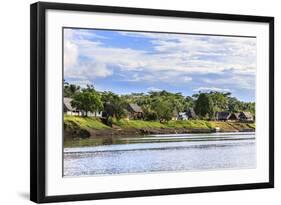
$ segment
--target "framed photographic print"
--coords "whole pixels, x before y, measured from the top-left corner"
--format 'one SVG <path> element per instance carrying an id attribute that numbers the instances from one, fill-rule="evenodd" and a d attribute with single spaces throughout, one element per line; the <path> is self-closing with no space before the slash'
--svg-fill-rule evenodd
<path id="1" fill-rule="evenodd" d="M 31 5 L 31 182 L 31 200 L 38 203 L 49 202 L 116 198 L 251 189 L 274 188 L 274 17 L 238 15 L 134 8 L 39 2 Z"/>

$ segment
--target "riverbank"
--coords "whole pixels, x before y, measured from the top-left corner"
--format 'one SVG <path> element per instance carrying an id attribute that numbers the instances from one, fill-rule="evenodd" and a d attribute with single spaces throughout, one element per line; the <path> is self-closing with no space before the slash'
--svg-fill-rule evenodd
<path id="1" fill-rule="evenodd" d="M 255 131 L 255 123 L 230 122 L 209 121 L 203 120 L 172 121 L 162 123 L 155 121 L 131 120 L 113 120 L 112 127 L 107 126 L 99 119 L 92 118 L 88 117 L 84 117 L 72 116 L 64 115 L 64 139 L 86 138 L 99 137 L 122 136 L 135 136 L 155 134 L 172 134 L 195 133 L 209 133 L 214 132 L 217 127 L 220 132 L 251 132 Z"/>

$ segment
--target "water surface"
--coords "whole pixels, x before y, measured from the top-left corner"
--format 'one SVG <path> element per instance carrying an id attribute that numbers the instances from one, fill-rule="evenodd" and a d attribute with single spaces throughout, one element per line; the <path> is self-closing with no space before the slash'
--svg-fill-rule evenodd
<path id="1" fill-rule="evenodd" d="M 64 176 L 98 175 L 134 173 L 154 172 L 169 171 L 194 171 L 207 170 L 230 169 L 236 169 L 255 168 L 256 164 L 256 160 L 255 137 L 254 133 L 212 133 L 210 134 L 186 134 L 160 135 L 136 137 L 110 138 L 104 143 L 99 139 L 97 146 L 92 145 L 97 143 L 91 139 L 81 142 L 84 146 L 68 147 L 64 149 Z"/>

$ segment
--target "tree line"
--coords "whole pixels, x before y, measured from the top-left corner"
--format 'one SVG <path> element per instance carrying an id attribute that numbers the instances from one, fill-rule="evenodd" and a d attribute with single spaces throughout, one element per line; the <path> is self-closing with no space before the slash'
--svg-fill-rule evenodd
<path id="1" fill-rule="evenodd" d="M 215 91 L 205 92 L 200 92 L 191 96 L 183 96 L 182 93 L 172 93 L 164 90 L 160 91 L 151 91 L 147 93 L 133 93 L 125 95 L 118 95 L 112 92 L 104 91 L 106 92 L 99 92 L 95 90 L 94 86 L 88 84 L 86 88 L 64 82 L 64 97 L 70 97 L 73 99 L 71 103 L 77 110 L 84 111 L 85 113 L 89 112 L 104 111 L 110 115 L 108 116 L 120 119 L 126 116 L 128 111 L 126 109 L 129 103 L 134 103 L 140 106 L 144 113 L 144 120 L 155 121 L 155 120 L 164 121 L 171 120 L 176 113 L 183 112 L 191 108 L 193 108 L 199 119 L 209 119 L 211 120 L 215 118 L 215 113 L 221 111 L 225 111 L 237 113 L 237 112 L 246 111 L 250 112 L 255 115 L 255 102 L 243 102 L 232 96 L 230 92 L 219 92 Z"/>

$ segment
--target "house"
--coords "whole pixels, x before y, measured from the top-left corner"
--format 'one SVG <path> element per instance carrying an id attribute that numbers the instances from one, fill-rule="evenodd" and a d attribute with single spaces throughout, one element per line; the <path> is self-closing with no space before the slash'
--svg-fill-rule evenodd
<path id="1" fill-rule="evenodd" d="M 72 98 L 66 97 L 64 97 L 64 112 L 67 116 L 68 115 L 85 116 L 87 114 L 83 111 L 80 111 L 75 108 L 71 105 Z M 94 117 L 100 117 L 102 116 L 102 112 L 100 111 L 96 111 L 98 112 L 89 112 L 88 111 L 87 116 Z"/>
<path id="2" fill-rule="evenodd" d="M 65 114 L 70 115 L 79 115 L 79 111 L 78 111 L 74 108 L 72 107 L 71 103 L 72 99 L 67 97 L 64 97 L 64 101 L 63 108 Z"/>
<path id="3" fill-rule="evenodd" d="M 253 115 L 249 112 L 240 112 L 239 117 L 240 120 L 243 121 L 253 121 L 254 119 Z"/>
<path id="4" fill-rule="evenodd" d="M 186 112 L 180 112 L 178 115 L 178 120 L 188 120 L 188 116 L 187 116 Z"/>
<path id="5" fill-rule="evenodd" d="M 193 108 L 188 108 L 186 112 L 187 118 L 190 119 L 196 119 L 197 117 L 197 116 Z"/>
<path id="6" fill-rule="evenodd" d="M 216 115 L 216 120 L 221 121 L 238 121 L 240 119 L 239 114 L 240 113 L 232 113 L 225 111 L 221 112 L 217 112 Z"/>
<path id="7" fill-rule="evenodd" d="M 221 121 L 228 121 L 230 116 L 231 116 L 231 113 L 229 112 L 224 111 L 222 112 L 217 112 L 216 115 L 216 120 Z"/>
<path id="8" fill-rule="evenodd" d="M 231 113 L 229 117 L 228 118 L 229 121 L 238 121 L 240 119 L 239 114 L 240 113 Z"/>
<path id="9" fill-rule="evenodd" d="M 101 118 L 102 116 L 102 111 L 98 111 L 94 112 L 88 112 L 87 116 L 92 117 L 96 117 Z"/>
<path id="10" fill-rule="evenodd" d="M 228 117 L 232 114 L 229 112 L 222 111 L 224 112 L 217 112 L 216 115 L 216 120 L 221 121 L 226 121 L 230 118 Z"/>
<path id="11" fill-rule="evenodd" d="M 136 104 L 130 103 L 129 103 L 127 107 L 128 113 L 128 118 L 131 119 L 142 119 L 144 118 L 144 114 L 142 108 Z"/>

